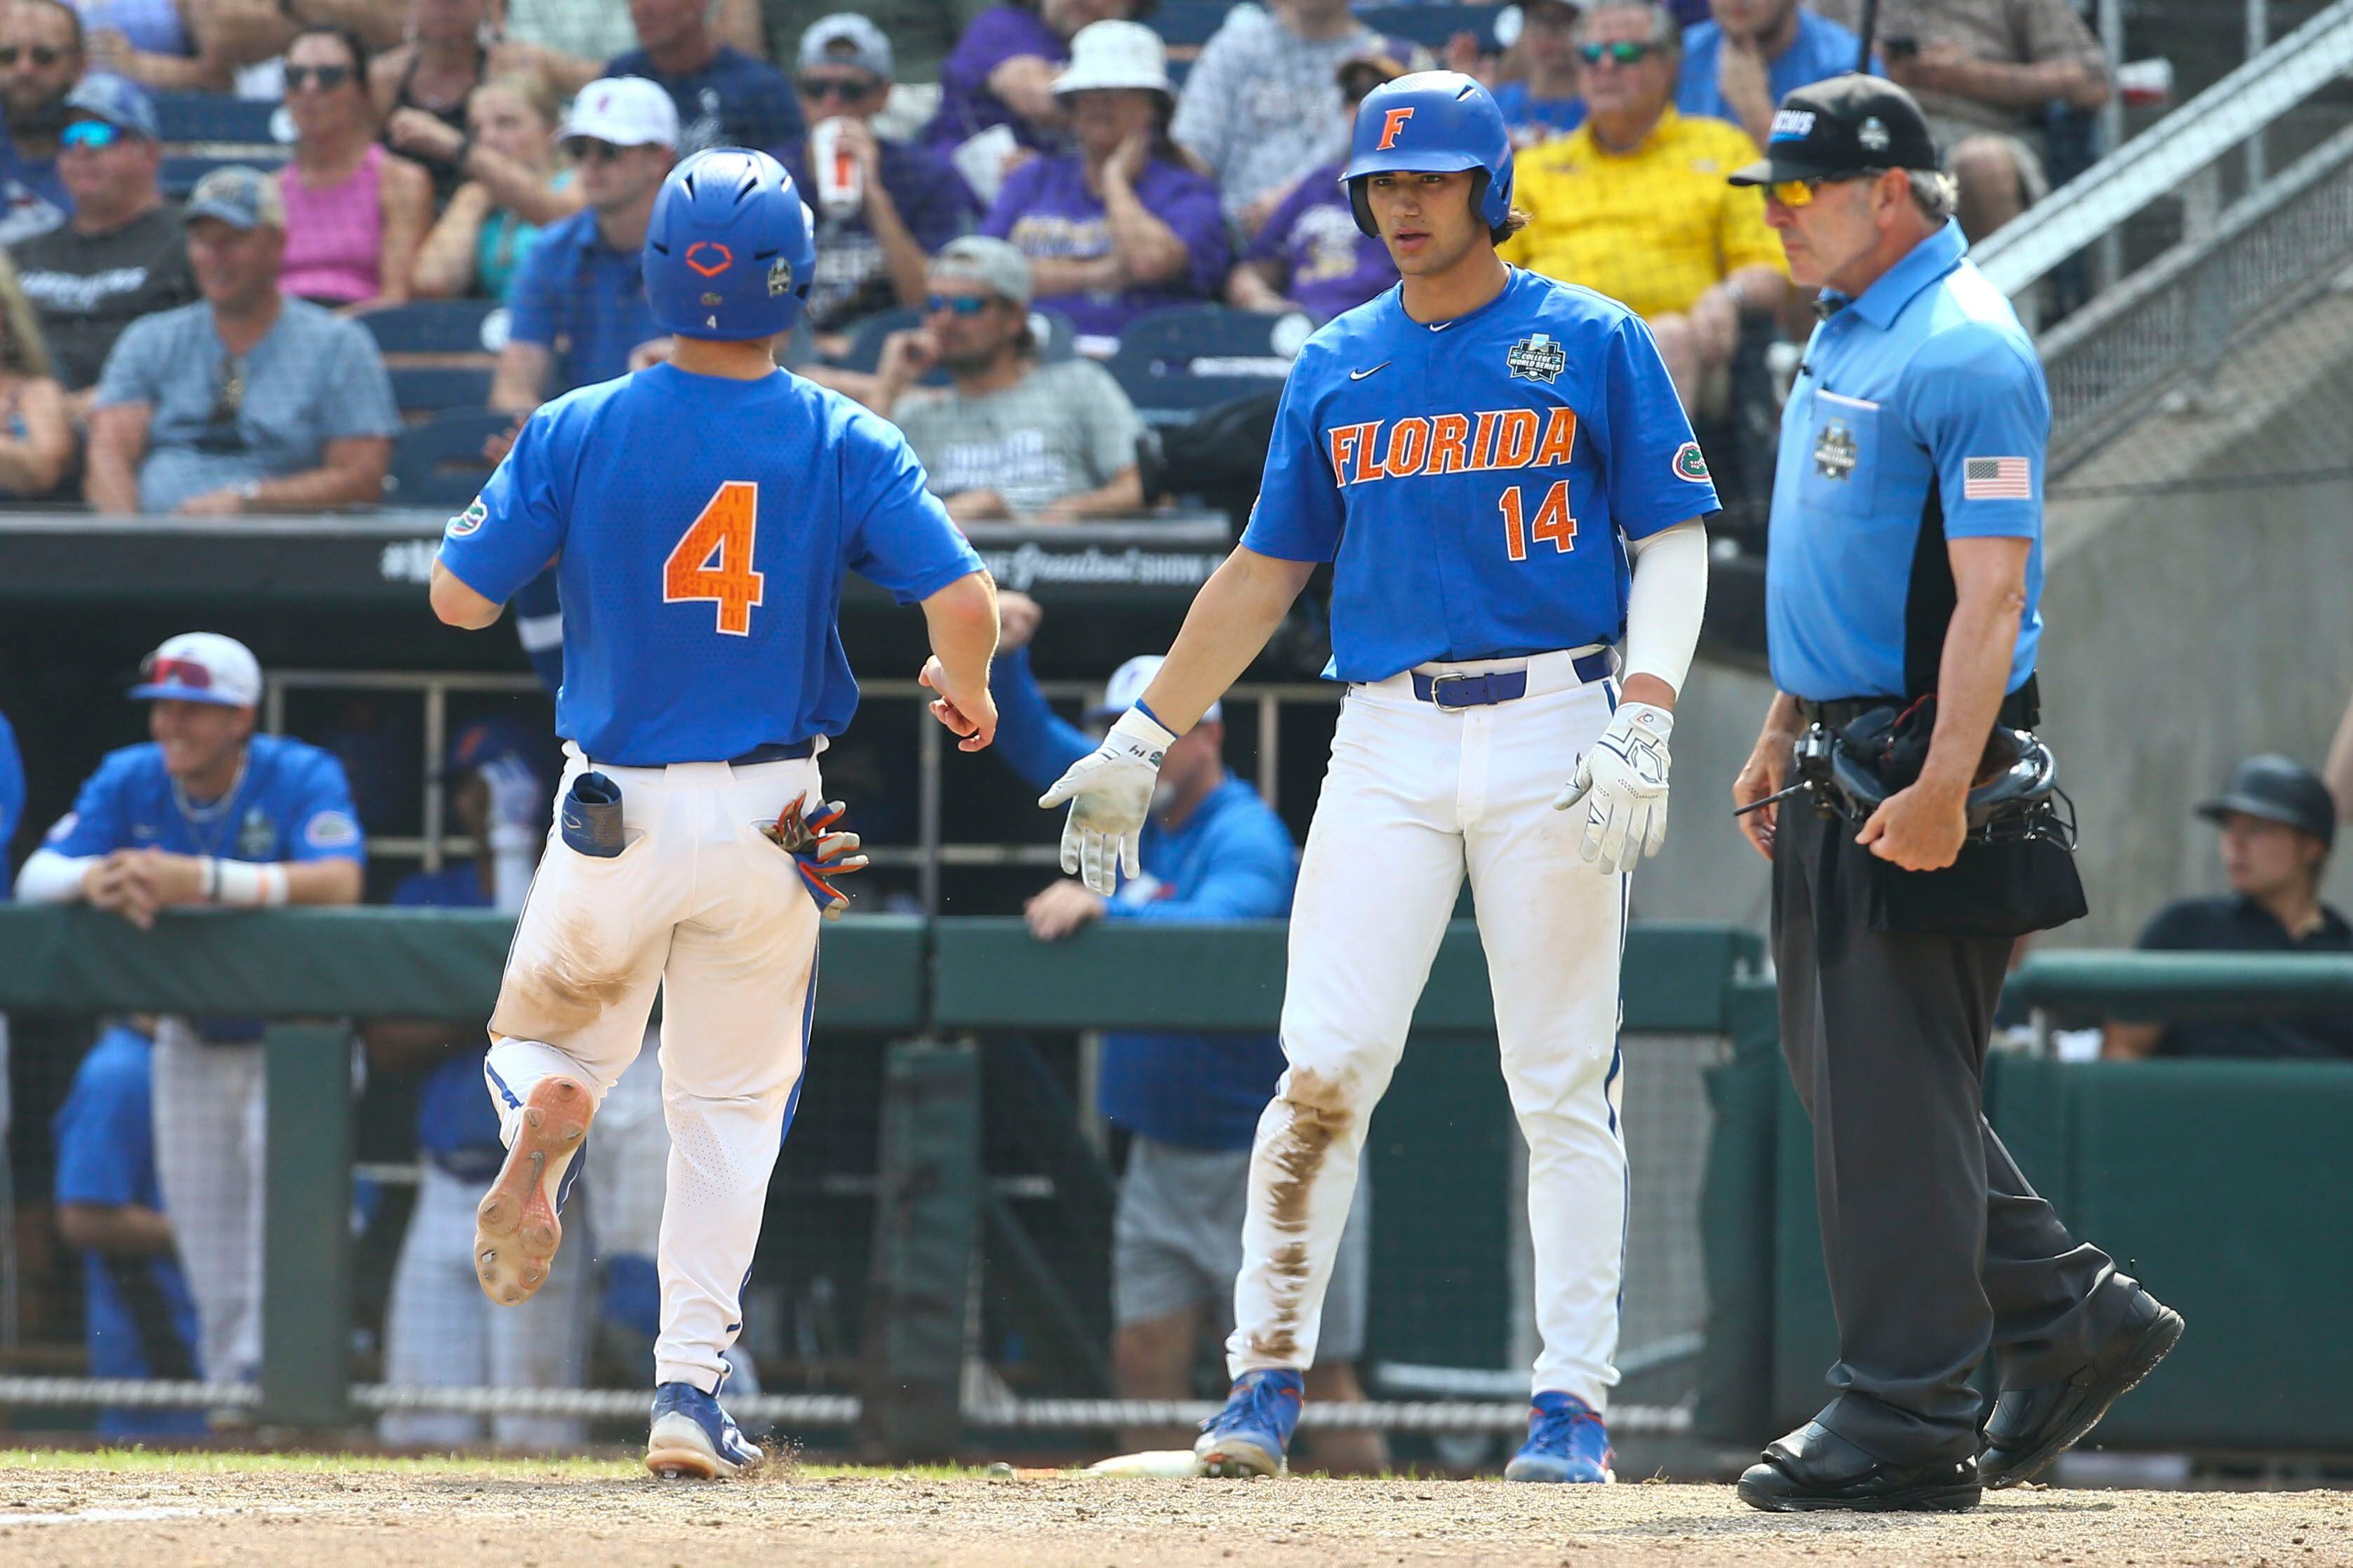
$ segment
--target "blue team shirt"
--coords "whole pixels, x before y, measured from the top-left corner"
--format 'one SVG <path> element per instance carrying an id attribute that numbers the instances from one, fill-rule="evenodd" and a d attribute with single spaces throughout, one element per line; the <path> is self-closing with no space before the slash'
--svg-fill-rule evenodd
<path id="1" fill-rule="evenodd" d="M 485 1090 L 483 1065 L 487 1041 L 471 1048 L 454 1052 L 433 1069 L 420 1091 L 416 1129 L 419 1146 L 442 1170 L 461 1180 L 487 1182 L 495 1175 L 503 1157 L 498 1114 Z M 469 862 L 435 872 L 420 871 L 402 879 L 390 900 L 395 907 L 488 909 L 492 902 L 481 885 L 476 863 Z"/>
<path id="2" fill-rule="evenodd" d="M 1860 49 L 1859 36 L 1844 26 L 1801 5 L 1796 11 L 1798 31 L 1788 48 L 1766 62 L 1770 97 L 1777 105 L 1791 91 L 1855 70 Z M 1675 107 L 1683 115 L 1713 117 L 1738 123 L 1738 117 L 1717 88 L 1723 34 L 1720 25 L 1709 19 L 1685 28 Z M 1883 75 L 1883 68 L 1875 56 L 1869 67 L 1873 74 Z"/>
<path id="3" fill-rule="evenodd" d="M 680 119 L 679 157 L 712 147 L 744 146 L 775 153 L 784 143 L 801 138 L 807 132 L 794 87 L 777 68 L 723 44 L 702 68 L 676 76 L 660 71 L 644 48 L 620 54 L 608 62 L 601 74 L 607 78 L 639 77 L 657 82 L 672 99 Z"/>
<path id="4" fill-rule="evenodd" d="M 620 376 L 628 371 L 629 354 L 638 345 L 668 335 L 654 321 L 645 294 L 639 250 L 618 251 L 606 243 L 596 226 L 595 212 L 584 209 L 542 229 L 517 271 L 508 294 L 511 340 L 549 349 L 552 358 L 549 395 Z"/>
<path id="5" fill-rule="evenodd" d="M 1141 837 L 1142 879 L 1124 884 L 1105 911 L 1109 919 L 1171 922 L 1278 919 L 1288 915 L 1297 870 L 1297 852 L 1282 822 L 1249 784 L 1229 775 L 1174 828 L 1148 817 Z M 1239 1150 L 1250 1147 L 1259 1120 L 1286 1064 L 1277 1036 L 1249 1033 L 1113 1033 L 1104 1035 L 1097 1100 L 1104 1118 L 1142 1136 L 1196 1149 Z M 1054 714 L 1031 674 L 1029 649 L 1002 656 L 992 668 L 991 688 L 1000 711 L 995 748 L 1008 764 L 1042 792 L 1074 762 L 1096 750 L 1096 741 Z"/>
<path id="6" fill-rule="evenodd" d="M 1285 383 L 1261 490 L 1241 543 L 1261 554 L 1295 561 L 1335 561 L 1330 675 L 1347 681 L 1378 680 L 1426 661 L 1506 657 L 1620 640 L 1630 578 L 1625 543 L 1719 509 L 1699 447 L 1646 325 L 1632 311 L 1598 293 L 1514 268 L 1500 296 L 1467 316 L 1425 326 L 1405 315 L 1401 284 L 1321 328 L 1304 345 Z"/>
<path id="7" fill-rule="evenodd" d="M 258 733 L 250 738 L 244 773 L 228 800 L 185 813 L 177 804 L 160 746 L 147 742 L 109 753 L 80 788 L 73 809 L 50 828 L 43 847 L 66 856 L 83 857 L 142 847 L 258 863 L 296 862 L 340 858 L 364 862 L 365 849 L 343 764 L 328 752 L 288 737 Z"/>
<path id="8" fill-rule="evenodd" d="M 1562 99 L 1534 99 L 1525 80 L 1505 83 L 1494 89 L 1493 93 L 1516 146 L 1526 147 L 1577 130 L 1587 119 L 1587 104 L 1580 94 Z"/>
<path id="9" fill-rule="evenodd" d="M 1915 595 L 1915 557 L 1943 572 L 1946 538 L 2009 537 L 2031 539 L 2025 604 L 2007 689 L 2017 690 L 2033 671 L 2041 626 L 2042 489 L 2050 411 L 2044 375 L 2032 343 L 2008 301 L 1968 260 L 1958 223 L 1950 221 L 1815 329 L 1783 416 L 1770 517 L 1767 574 L 1767 649 L 1776 688 L 1803 700 L 1918 696 L 1933 689 L 1951 594 Z"/>
<path id="10" fill-rule="evenodd" d="M 9 848 L 21 820 L 26 792 L 21 758 L 12 728 L 5 715 L 0 713 L 0 900 L 6 900 L 14 881 Z"/>
<path id="11" fill-rule="evenodd" d="M 134 1029 L 119 1026 L 102 1034 L 78 1068 L 70 1091 L 52 1121 L 56 1153 L 55 1200 L 59 1204 L 163 1208 L 153 1152 L 150 1039 Z M 92 1249 L 83 1254 L 88 1375 L 103 1379 L 195 1378 L 200 1375 L 196 1313 L 175 1257 L 109 1260 Z M 201 1434 L 206 1428 L 203 1412 L 110 1407 L 100 1412 L 97 1429 L 109 1436 Z"/>
<path id="12" fill-rule="evenodd" d="M 503 603 L 557 557 L 565 664 L 556 729 L 592 759 L 627 767 L 732 759 L 762 745 L 842 732 L 858 697 L 836 625 L 844 572 L 855 571 L 912 605 L 983 566 L 926 484 L 923 469 L 898 429 L 849 400 L 781 371 L 754 383 L 698 375 L 665 364 L 561 397 L 536 411 L 474 505 L 448 525 L 438 558 L 474 591 Z"/>

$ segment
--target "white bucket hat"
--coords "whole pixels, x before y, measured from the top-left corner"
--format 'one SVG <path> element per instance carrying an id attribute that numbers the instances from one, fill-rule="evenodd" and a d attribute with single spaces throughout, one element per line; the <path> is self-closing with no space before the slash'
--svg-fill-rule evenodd
<path id="1" fill-rule="evenodd" d="M 1088 25 L 1071 37 L 1071 59 L 1054 82 L 1052 90 L 1058 95 L 1101 89 L 1136 89 L 1155 91 L 1173 100 L 1174 92 L 1166 71 L 1165 45 L 1159 35 L 1143 24 L 1123 20 L 1103 20 Z"/>

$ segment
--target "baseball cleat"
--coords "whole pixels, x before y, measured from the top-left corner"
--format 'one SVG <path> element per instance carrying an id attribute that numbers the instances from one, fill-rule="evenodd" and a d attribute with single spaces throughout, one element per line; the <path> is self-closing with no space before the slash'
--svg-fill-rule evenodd
<path id="1" fill-rule="evenodd" d="M 1602 1417 L 1581 1400 L 1563 1392 L 1548 1391 L 1535 1394 L 1531 1405 L 1528 1437 L 1505 1468 L 1504 1479 L 1515 1482 L 1609 1484 L 1614 1481 L 1613 1453 Z"/>
<path id="2" fill-rule="evenodd" d="M 546 1280 L 563 1236 L 559 1215 L 595 1107 L 589 1089 L 577 1079 L 554 1074 L 533 1087 L 522 1108 L 512 1145 L 493 1184 L 478 1206 L 474 1259 L 481 1288 L 494 1303 L 512 1306 L 529 1300 Z"/>
<path id="3" fill-rule="evenodd" d="M 2131 1390 L 2173 1349 L 2184 1331 L 2184 1320 L 2145 1290 L 2139 1290 L 2125 1322 L 2089 1364 L 2063 1384 L 2000 1391 L 1986 1426 L 1979 1468 L 1986 1488 L 2006 1488 L 2033 1478 L 2087 1434 L 2116 1399 Z"/>
<path id="4" fill-rule="evenodd" d="M 1208 1476 L 1233 1478 L 1287 1474 L 1286 1447 L 1298 1422 L 1303 1401 L 1303 1374 L 1293 1369 L 1264 1369 L 1246 1373 L 1234 1383 L 1223 1410 L 1203 1423 L 1193 1450 Z"/>
<path id="5" fill-rule="evenodd" d="M 661 1479 L 720 1479 L 758 1468 L 765 1460 L 765 1451 L 747 1440 L 714 1397 L 684 1382 L 659 1384 L 655 1396 L 645 1462 L 649 1472 Z"/>

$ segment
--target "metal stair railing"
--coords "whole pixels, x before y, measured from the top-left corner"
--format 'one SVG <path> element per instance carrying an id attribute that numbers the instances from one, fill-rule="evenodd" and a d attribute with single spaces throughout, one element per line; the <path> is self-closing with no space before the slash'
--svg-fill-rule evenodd
<path id="1" fill-rule="evenodd" d="M 2324 289 L 2353 259 L 2353 126 L 2347 126 L 2226 212 L 2202 237 L 2183 242 L 2071 315 L 2040 342 L 2053 413 L 2049 472 L 2054 479 L 2084 459 L 2168 394 L 2184 392 L 2191 406 L 2207 406 L 2212 380 L 2231 348 L 2257 335 Z"/>
<path id="2" fill-rule="evenodd" d="M 2211 179 L 2220 158 L 2261 134 L 2317 91 L 2353 69 L 2353 0 L 2338 0 L 2269 47 L 2143 135 L 2130 142 L 1974 248 L 1977 264 L 2005 294 L 2015 299 L 2068 258 L 2102 238 L 2148 205 L 2167 197 L 2182 197 L 2197 207 L 2203 195 L 2195 188 Z"/>

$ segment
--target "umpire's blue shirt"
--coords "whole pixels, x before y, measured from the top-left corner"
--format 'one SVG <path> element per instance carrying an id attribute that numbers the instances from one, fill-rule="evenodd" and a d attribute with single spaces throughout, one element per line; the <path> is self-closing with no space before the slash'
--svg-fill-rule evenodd
<path id="1" fill-rule="evenodd" d="M 1106 918 L 1161 922 L 1217 921 L 1282 918 L 1289 913 L 1297 868 L 1297 851 L 1283 823 L 1250 785 L 1229 773 L 1177 826 L 1148 819 L 1139 843 L 1144 879 L 1125 883 L 1105 910 Z M 1191 1149 L 1247 1150 L 1286 1061 L 1273 1035 L 1236 1032 L 1194 1034 L 1113 1032 L 1104 1036 L 1097 1102 L 1103 1117 L 1138 1135 Z M 1033 676 L 1027 647 L 997 658 L 991 669 L 991 689 L 1000 712 L 995 749 L 1003 760 L 1041 791 L 1097 746 L 1093 739 L 1054 714 Z"/>
<path id="2" fill-rule="evenodd" d="M 1776 688 L 1802 700 L 1919 696 L 1933 690 L 1955 595 L 1945 543 L 1955 537 L 2010 537 L 2031 540 L 2021 621 L 2007 689 L 2015 691 L 2033 672 L 2041 626 L 2042 502 L 2050 410 L 2043 374 L 2031 340 L 2007 300 L 1968 259 L 1959 226 L 1949 220 L 1853 300 L 1826 292 L 1824 305 L 1837 307 L 1814 331 L 1783 416 L 1769 525 L 1767 584 L 1768 657 Z"/>

